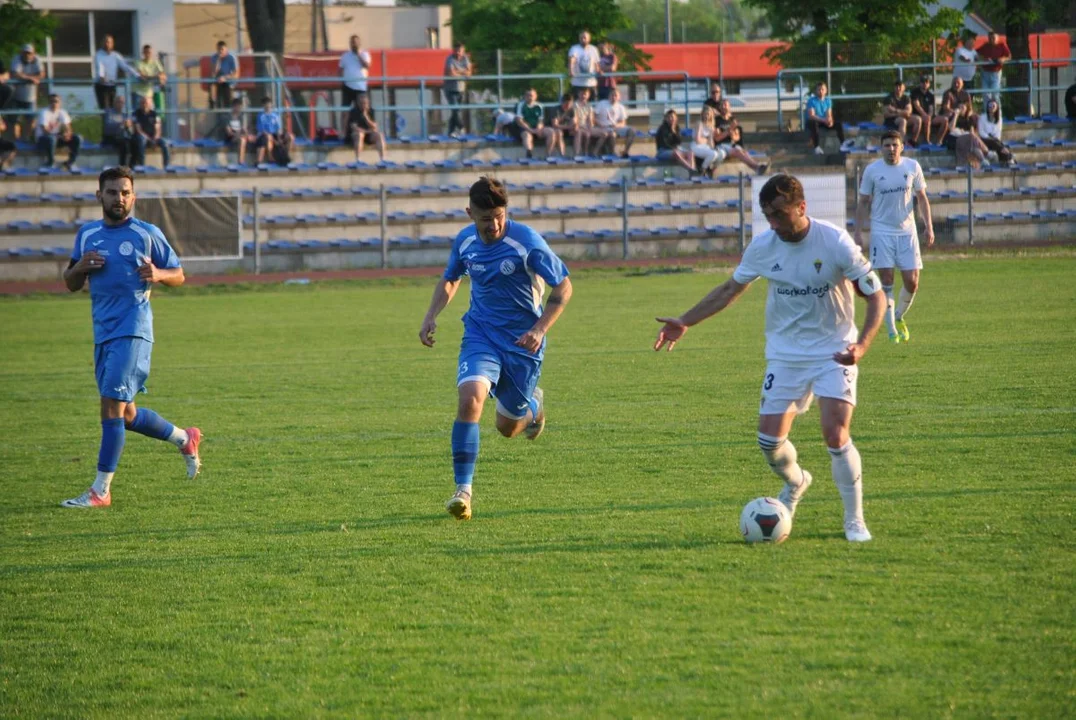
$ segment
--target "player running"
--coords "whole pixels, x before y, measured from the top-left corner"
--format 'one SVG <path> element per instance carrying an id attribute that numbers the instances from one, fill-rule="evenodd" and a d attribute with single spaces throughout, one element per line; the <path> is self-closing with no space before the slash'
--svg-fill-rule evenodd
<path id="1" fill-rule="evenodd" d="M 170 443 L 178 447 L 186 462 L 187 474 L 192 479 L 200 469 L 199 446 L 201 435 L 199 428 L 178 429 L 153 411 L 135 406 L 134 399 L 148 378 L 154 337 L 150 301 L 152 283 L 175 287 L 183 284 L 185 277 L 177 256 L 158 227 L 131 217 L 135 202 L 134 179 L 129 167 L 113 167 L 100 173 L 98 196 L 104 218 L 83 225 L 77 233 L 70 262 L 62 277 L 69 291 L 79 292 L 89 278 L 95 349 L 95 371 L 100 398 L 102 435 L 95 482 L 83 495 L 61 502 L 62 506 L 72 508 L 108 507 L 111 503 L 110 486 L 124 447 L 126 429 Z"/>
<path id="2" fill-rule="evenodd" d="M 732 276 L 681 316 L 656 318 L 663 324 L 653 348 L 658 350 L 667 345 L 670 351 L 692 326 L 721 311 L 739 297 L 757 277 L 767 278 L 769 290 L 766 307 L 766 370 L 763 381 L 757 442 L 771 468 L 786 484 L 778 497 L 793 513 L 812 481 L 812 475 L 798 465 L 796 450 L 787 437 L 796 416 L 807 411 L 814 395 L 818 395 L 823 435 L 831 457 L 832 476 L 843 501 L 845 536 L 854 543 L 872 539 L 863 517 L 861 458 L 850 436 L 850 425 L 856 401 L 858 367 L 880 326 L 885 305 L 878 278 L 847 232 L 829 223 L 808 216 L 802 184 L 790 175 L 780 174 L 771 178 L 760 191 L 759 203 L 771 229 L 753 238 Z M 862 330 L 856 333 L 853 291 L 867 299 L 868 311 Z"/>
<path id="3" fill-rule="evenodd" d="M 426 347 L 433 347 L 437 316 L 454 297 L 464 274 L 471 276 L 471 306 L 463 318 L 464 330 L 457 373 L 458 410 L 451 441 L 456 490 L 445 509 L 459 520 L 471 519 L 472 480 L 479 450 L 479 422 L 487 395 L 497 397 L 496 427 L 503 436 L 511 438 L 522 432 L 528 439 L 536 439 L 544 428 L 546 418 L 542 390 L 537 387 L 543 360 L 546 334 L 560 316 L 573 291 L 567 268 L 537 232 L 525 225 L 507 219 L 507 190 L 500 181 L 484 176 L 470 187 L 468 214 L 474 222 L 461 231 L 453 243 L 444 275 L 436 286 L 418 337 Z M 547 302 L 542 306 L 545 282 L 553 287 Z"/>
<path id="4" fill-rule="evenodd" d="M 885 318 L 891 343 L 908 342 L 911 334 L 904 319 L 914 300 L 922 267 L 917 230 L 913 214 L 913 195 L 917 198 L 928 248 L 934 244 L 931 209 L 927 196 L 924 176 L 918 161 L 900 157 L 904 147 L 901 135 L 896 130 L 882 134 L 882 159 L 868 165 L 861 178 L 854 236 L 857 244 L 864 248 L 861 232 L 868 207 L 871 219 L 869 252 L 872 265 L 878 271 L 887 300 Z M 895 310 L 893 297 L 894 265 L 901 270 L 902 286 Z"/>

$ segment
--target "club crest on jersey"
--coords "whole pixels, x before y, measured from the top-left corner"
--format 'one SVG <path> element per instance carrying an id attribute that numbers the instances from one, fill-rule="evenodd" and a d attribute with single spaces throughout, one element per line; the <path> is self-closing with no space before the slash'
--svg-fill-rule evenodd
<path id="1" fill-rule="evenodd" d="M 821 259 L 815 259 L 813 263 L 814 267 L 816 270 L 816 274 L 820 274 L 821 269 L 823 264 Z"/>
<path id="2" fill-rule="evenodd" d="M 516 268 L 515 263 L 511 260 L 504 260 L 500 265 L 500 272 L 505 275 L 510 275 L 514 272 Z"/>
<path id="3" fill-rule="evenodd" d="M 132 254 L 134 249 L 132 244 L 128 241 L 124 241 L 119 247 L 120 254 L 124 256 L 128 256 Z"/>

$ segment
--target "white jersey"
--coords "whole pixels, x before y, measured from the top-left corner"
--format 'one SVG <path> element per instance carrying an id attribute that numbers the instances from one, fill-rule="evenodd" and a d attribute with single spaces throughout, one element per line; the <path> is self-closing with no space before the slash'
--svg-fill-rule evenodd
<path id="1" fill-rule="evenodd" d="M 752 239 L 733 275 L 735 282 L 746 285 L 759 277 L 766 277 L 769 287 L 766 308 L 766 358 L 773 362 L 807 363 L 831 359 L 833 354 L 843 350 L 858 338 L 852 283 L 871 272 L 871 266 L 845 230 L 825 221 L 809 217 L 811 225 L 804 239 L 795 243 L 785 242 L 771 229 Z"/>
<path id="2" fill-rule="evenodd" d="M 873 162 L 864 170 L 859 189 L 859 194 L 872 196 L 871 207 L 871 231 L 891 233 L 916 233 L 916 227 L 913 215 L 914 210 L 913 197 L 918 192 L 927 189 L 922 170 L 917 161 L 904 157 L 900 162 L 894 165 L 888 165 L 883 158 Z"/>

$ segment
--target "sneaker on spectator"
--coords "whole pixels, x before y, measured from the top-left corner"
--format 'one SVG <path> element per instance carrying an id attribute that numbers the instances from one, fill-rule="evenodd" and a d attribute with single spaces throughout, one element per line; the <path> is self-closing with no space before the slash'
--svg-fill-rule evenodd
<path id="1" fill-rule="evenodd" d="M 815 155 L 824 155 L 825 153 L 822 147 L 820 146 L 816 146 L 813 151 Z"/>
<path id="2" fill-rule="evenodd" d="M 842 152 L 847 152 L 854 148 L 856 143 L 851 139 L 847 139 L 842 142 L 840 148 Z"/>
<path id="3" fill-rule="evenodd" d="M 769 168 L 770 163 L 766 162 L 761 162 L 756 171 L 759 176 L 765 175 Z"/>
<path id="4" fill-rule="evenodd" d="M 987 158 L 990 162 L 994 163 L 998 162 L 998 155 L 996 151 L 990 150 L 987 154 Z"/>

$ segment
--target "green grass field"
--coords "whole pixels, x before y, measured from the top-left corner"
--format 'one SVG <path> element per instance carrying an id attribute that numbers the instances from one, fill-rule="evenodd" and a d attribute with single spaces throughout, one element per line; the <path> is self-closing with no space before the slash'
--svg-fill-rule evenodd
<path id="1" fill-rule="evenodd" d="M 0 717 L 338 717 L 486 715 L 520 717 L 1072 717 L 1076 712 L 1076 535 L 1072 529 L 1076 450 L 1076 257 L 1063 256 L 932 261 L 910 317 L 911 345 L 876 344 L 864 362 L 853 434 L 864 458 L 866 511 L 874 543 L 847 544 L 815 407 L 792 431 L 802 462 L 817 478 L 786 544 L 745 546 L 736 526 L 744 502 L 780 489 L 756 447 L 755 428 L 762 359 L 762 284 L 726 312 L 692 331 L 672 354 L 653 353 L 654 315 L 681 311 L 727 276 L 727 268 L 672 274 L 590 271 L 575 275 L 575 297 L 551 337 L 544 374 L 550 425 L 537 443 L 498 437 L 487 405 L 472 522 L 458 523 L 442 510 L 453 489 L 449 449 L 457 349 L 466 292 L 442 314 L 437 348 L 423 349 L 416 336 L 434 280 L 319 285 L 250 291 L 185 290 L 155 294 L 157 342 L 149 391 L 139 402 L 177 423 L 203 428 L 204 474 L 189 482 L 176 449 L 129 432 L 109 510 L 64 511 L 57 502 L 82 492 L 94 476 L 99 430 L 87 297 L 0 300 Z"/>

